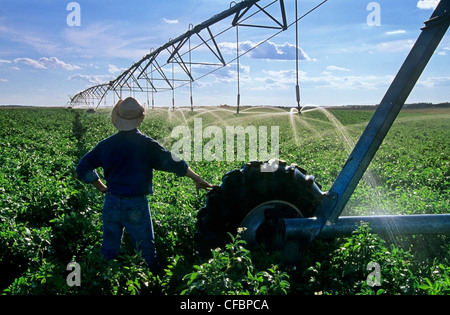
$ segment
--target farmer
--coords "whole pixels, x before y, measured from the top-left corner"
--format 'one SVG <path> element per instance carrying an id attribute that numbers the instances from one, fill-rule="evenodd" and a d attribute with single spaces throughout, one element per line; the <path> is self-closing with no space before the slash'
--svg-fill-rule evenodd
<path id="1" fill-rule="evenodd" d="M 103 226 L 103 241 L 101 249 L 102 256 L 108 260 L 114 259 L 118 256 L 121 245 L 123 229 L 126 228 L 135 246 L 141 253 L 152 272 L 157 273 L 160 269 L 154 242 L 154 236 L 151 217 L 147 195 L 153 193 L 152 187 L 153 169 L 175 173 L 179 176 L 187 176 L 193 180 L 198 193 L 200 189 L 207 189 L 212 186 L 189 168 L 186 162 L 175 157 L 155 140 L 141 133 L 138 129 L 145 116 L 145 109 L 135 99 L 131 97 L 117 103 L 112 112 L 112 123 L 119 132 L 99 142 L 92 150 L 82 157 L 76 169 L 78 176 L 86 183 L 90 183 L 97 189 L 106 194 L 102 212 Z M 101 181 L 95 169 L 103 167 L 106 185 Z"/>

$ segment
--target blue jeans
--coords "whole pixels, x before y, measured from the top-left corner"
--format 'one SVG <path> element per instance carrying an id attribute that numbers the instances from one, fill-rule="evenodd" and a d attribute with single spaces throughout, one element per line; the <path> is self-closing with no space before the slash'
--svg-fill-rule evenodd
<path id="1" fill-rule="evenodd" d="M 125 227 L 131 238 L 136 249 L 141 252 L 141 255 L 145 260 L 152 272 L 157 272 L 159 269 L 159 263 L 154 242 L 154 236 L 152 223 L 148 200 L 145 196 L 136 198 L 126 198 L 114 195 L 107 194 L 105 197 L 102 216 L 103 222 L 103 241 L 101 251 L 103 257 L 108 260 L 114 259 L 118 257 L 121 246 L 123 233 Z"/>

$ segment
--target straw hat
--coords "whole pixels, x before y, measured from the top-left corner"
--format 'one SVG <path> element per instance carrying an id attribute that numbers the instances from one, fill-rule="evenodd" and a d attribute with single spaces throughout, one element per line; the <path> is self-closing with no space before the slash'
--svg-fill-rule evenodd
<path id="1" fill-rule="evenodd" d="M 144 119 L 145 115 L 145 108 L 138 103 L 134 98 L 129 97 L 124 100 L 120 100 L 115 106 L 112 113 L 112 122 L 115 128 L 121 131 L 125 131 L 132 130 L 136 128 L 141 124 Z"/>

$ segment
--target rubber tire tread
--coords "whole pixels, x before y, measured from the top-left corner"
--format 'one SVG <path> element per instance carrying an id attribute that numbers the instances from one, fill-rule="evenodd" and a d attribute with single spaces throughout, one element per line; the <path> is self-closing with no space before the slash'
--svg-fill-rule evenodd
<path id="1" fill-rule="evenodd" d="M 306 171 L 295 164 L 288 166 L 285 161 L 280 161 L 277 169 L 273 172 L 261 172 L 260 168 L 263 162 L 256 161 L 245 164 L 242 168 L 231 171 L 224 175 L 221 184 L 212 188 L 207 194 L 206 205 L 200 209 L 197 215 L 197 230 L 195 236 L 196 250 L 203 256 L 209 256 L 210 250 L 227 244 L 231 239 L 228 233 L 236 235 L 238 227 L 250 211 L 262 203 L 273 200 L 283 200 L 296 206 L 301 212 L 300 217 L 311 217 L 323 198 L 312 192 L 312 182 L 307 180 Z M 322 188 L 315 181 L 316 190 Z"/>

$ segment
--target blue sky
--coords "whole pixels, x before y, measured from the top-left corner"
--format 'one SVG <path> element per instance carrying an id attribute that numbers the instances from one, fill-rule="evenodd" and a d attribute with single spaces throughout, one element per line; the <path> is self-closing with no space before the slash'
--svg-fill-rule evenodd
<path id="1" fill-rule="evenodd" d="M 196 25 L 229 8 L 230 0 L 175 0 L 163 1 L 141 0 L 120 1 L 112 0 L 80 0 L 80 26 L 69 26 L 67 22 L 69 0 L 0 0 L 0 105 L 12 104 L 61 106 L 67 104 L 69 96 L 96 84 L 110 81 L 149 52 L 151 48 L 156 48 L 187 31 L 190 23 Z M 379 6 L 379 25 L 369 25 L 367 18 L 375 10 L 368 8 L 369 0 L 331 0 L 299 22 L 300 52 L 299 75 L 302 104 L 314 104 L 324 106 L 355 104 L 378 104 L 419 34 L 424 21 L 429 18 L 437 1 L 431 0 L 382 0 L 374 2 Z M 295 28 L 290 28 L 240 59 L 240 83 L 241 105 L 269 105 L 296 106 L 295 87 Z M 450 102 L 450 36 L 446 34 L 407 102 Z M 195 105 L 236 105 L 237 85 L 237 67 L 234 61 L 228 66 L 194 82 L 193 93 Z M 239 41 L 241 50 L 249 49 L 275 32 L 269 30 L 240 27 Z M 234 30 L 216 38 L 226 60 L 235 58 L 236 39 Z M 189 86 L 175 89 L 175 105 L 189 106 Z M 155 93 L 154 97 L 156 106 L 171 106 L 172 91 Z M 316 0 L 298 0 L 300 16 L 322 1 Z M 289 24 L 294 20 L 294 0 L 285 0 Z M 136 97 L 143 103 L 147 102 L 147 93 L 137 93 Z M 214 27 L 227 27 L 231 20 Z M 109 106 L 114 100 L 111 95 L 106 101 Z M 195 55 L 202 59 L 202 51 Z M 203 71 L 199 66 L 195 71 Z M 260 0 L 264 4 L 270 1 Z"/>

